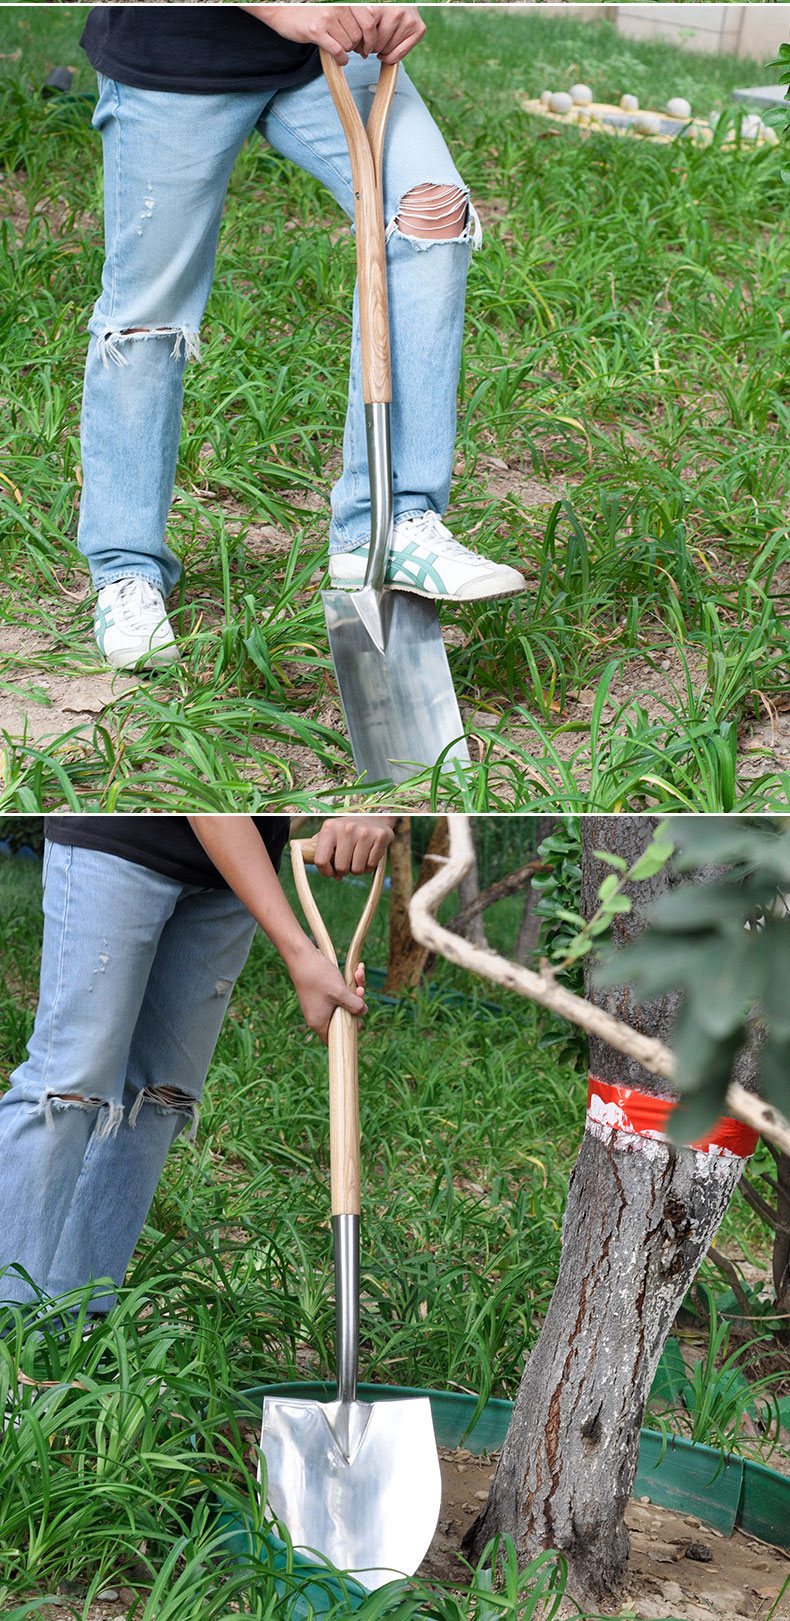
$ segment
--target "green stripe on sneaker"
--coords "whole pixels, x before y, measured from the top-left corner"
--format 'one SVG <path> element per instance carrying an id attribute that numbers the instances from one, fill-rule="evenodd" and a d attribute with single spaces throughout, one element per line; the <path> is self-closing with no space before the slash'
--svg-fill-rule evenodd
<path id="1" fill-rule="evenodd" d="M 437 560 L 436 554 L 431 554 L 427 557 L 420 555 L 419 549 L 414 542 L 410 542 L 405 549 L 390 553 L 388 560 L 387 579 L 390 584 L 396 584 L 395 575 L 399 570 L 411 584 L 423 589 L 429 581 L 439 593 L 444 593 L 446 589 L 444 581 L 438 571 L 433 565 Z"/>

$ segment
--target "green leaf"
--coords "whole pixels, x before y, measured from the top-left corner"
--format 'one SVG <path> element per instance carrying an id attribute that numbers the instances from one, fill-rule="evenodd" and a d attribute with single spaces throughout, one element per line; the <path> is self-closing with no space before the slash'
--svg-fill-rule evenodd
<path id="1" fill-rule="evenodd" d="M 790 1039 L 790 918 L 774 919 L 769 918 L 762 929 L 751 934 L 751 944 L 759 987 L 759 998 L 767 1025 L 773 1037 L 781 1041 Z"/>
<path id="2" fill-rule="evenodd" d="M 686 980 L 686 993 L 690 1011 L 702 1029 L 715 1038 L 724 1038 L 742 1026 L 758 995 L 755 953 L 752 947 L 753 937 L 745 929 L 736 935 L 725 935 L 713 940 L 706 948 L 703 960 L 699 963 L 697 975 Z"/>
<path id="3" fill-rule="evenodd" d="M 626 860 L 621 857 L 608 852 L 600 851 L 594 851 L 594 858 L 611 866 L 622 874 L 628 873 L 628 864 Z"/>
<path id="4" fill-rule="evenodd" d="M 668 1130 L 673 1141 L 686 1143 L 704 1134 L 716 1120 L 726 1113 L 726 1094 L 736 1057 L 743 1043 L 745 1031 L 743 1024 L 726 1037 L 717 1039 L 701 1027 L 688 1003 L 684 1001 L 679 1011 L 672 1038 L 672 1044 L 676 1059 L 676 1085 L 683 1095 L 680 1104 L 670 1117 Z"/>
<path id="5" fill-rule="evenodd" d="M 694 978 L 702 975 L 709 945 L 716 937 L 712 935 L 684 937 L 680 940 L 648 930 L 640 938 L 618 950 L 611 950 L 596 966 L 592 982 L 601 989 L 628 984 L 634 987 L 641 1000 L 686 986 Z"/>
<path id="6" fill-rule="evenodd" d="M 675 846 L 672 840 L 655 837 L 631 870 L 630 876 L 633 881 L 642 881 L 655 876 L 661 871 L 673 853 Z"/>
<path id="7" fill-rule="evenodd" d="M 650 1392 L 649 1399 L 665 1402 L 670 1406 L 677 1407 L 687 1402 L 687 1397 L 692 1388 L 686 1371 L 679 1344 L 675 1336 L 669 1336 L 663 1349 Z"/>
<path id="8" fill-rule="evenodd" d="M 775 1106 L 785 1115 L 790 1115 L 790 1041 L 779 1039 L 769 1032 L 759 1051 L 760 1075 L 760 1091 L 766 1102 Z"/>
<path id="9" fill-rule="evenodd" d="M 649 910 L 649 925 L 664 932 L 697 933 L 722 927 L 742 928 L 751 914 L 752 909 L 741 887 L 735 884 L 693 882 L 684 884 L 660 897 Z"/>
<path id="10" fill-rule="evenodd" d="M 724 1094 L 727 1088 L 712 1087 L 683 1097 L 669 1117 L 667 1125 L 667 1132 L 670 1139 L 676 1146 L 687 1146 L 707 1134 L 724 1112 Z"/>
<path id="11" fill-rule="evenodd" d="M 598 890 L 598 897 L 601 902 L 604 903 L 617 894 L 619 887 L 619 879 L 613 874 L 609 874 L 601 883 Z"/>

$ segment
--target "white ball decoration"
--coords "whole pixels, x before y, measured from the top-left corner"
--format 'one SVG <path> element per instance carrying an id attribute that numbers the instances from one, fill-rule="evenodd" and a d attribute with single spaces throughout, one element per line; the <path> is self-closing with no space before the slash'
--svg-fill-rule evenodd
<path id="1" fill-rule="evenodd" d="M 680 119 L 685 119 L 691 117 L 691 105 L 687 99 L 680 97 L 676 97 L 669 100 L 666 107 L 667 113 L 672 117 Z"/>
<path id="2" fill-rule="evenodd" d="M 552 99 L 553 93 L 551 90 L 543 90 L 540 95 L 540 103 L 545 106 L 550 107 Z"/>
<path id="3" fill-rule="evenodd" d="M 757 139 L 765 132 L 765 126 L 760 116 L 754 113 L 744 115 L 741 124 L 741 133 L 743 138 L 748 139 Z"/>
<path id="4" fill-rule="evenodd" d="M 591 87 L 585 84 L 574 84 L 570 89 L 569 93 L 574 104 L 581 105 L 589 105 L 593 99 L 593 93 Z"/>
<path id="5" fill-rule="evenodd" d="M 661 121 L 659 115 L 649 111 L 643 111 L 638 114 L 634 126 L 637 132 L 644 135 L 655 135 L 660 133 L 661 127 Z"/>
<path id="6" fill-rule="evenodd" d="M 572 97 L 566 92 L 557 92 L 552 95 L 550 106 L 552 111 L 556 113 L 564 114 L 572 110 L 573 104 Z"/>
<path id="7" fill-rule="evenodd" d="M 625 111 L 630 112 L 636 112 L 639 108 L 639 102 L 637 97 L 629 93 L 621 95 L 620 104 L 620 108 Z"/>

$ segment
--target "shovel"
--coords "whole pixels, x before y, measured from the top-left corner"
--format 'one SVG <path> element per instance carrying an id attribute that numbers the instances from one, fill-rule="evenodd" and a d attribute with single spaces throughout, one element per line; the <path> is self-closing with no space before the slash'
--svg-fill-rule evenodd
<path id="1" fill-rule="evenodd" d="M 430 600 L 396 590 L 383 591 L 393 527 L 393 494 L 389 416 L 391 385 L 384 221 L 381 180 L 383 139 L 399 66 L 383 63 L 366 130 L 340 66 L 323 50 L 320 60 L 348 142 L 354 189 L 362 375 L 371 502 L 371 536 L 364 585 L 358 592 L 333 589 L 322 592 L 331 654 L 357 771 L 371 780 L 403 781 L 421 767 L 436 765 L 443 755 L 443 768 L 470 761 L 435 604 Z"/>
<path id="2" fill-rule="evenodd" d="M 430 1545 L 440 1510 L 440 1473 L 429 1398 L 421 1397 L 367 1402 L 358 1401 L 360 1180 L 356 1018 L 342 1009 L 336 1009 L 329 1026 L 330 1148 L 332 1215 L 335 1271 L 337 1399 L 330 1402 L 267 1396 L 264 1400 L 261 1447 L 267 1470 L 267 1500 L 276 1519 L 286 1528 L 297 1552 L 318 1554 L 323 1561 L 353 1576 L 369 1591 L 397 1577 L 414 1573 Z M 313 859 L 314 843 L 294 841 L 291 846 L 295 885 L 307 921 L 321 952 L 334 964 L 338 958 L 310 890 L 303 863 Z M 381 860 L 346 958 L 344 977 L 350 987 L 383 884 L 385 859 Z"/>

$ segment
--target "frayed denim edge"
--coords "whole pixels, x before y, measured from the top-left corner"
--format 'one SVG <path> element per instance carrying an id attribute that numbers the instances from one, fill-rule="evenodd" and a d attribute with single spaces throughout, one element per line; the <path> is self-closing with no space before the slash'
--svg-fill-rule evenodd
<path id="1" fill-rule="evenodd" d="M 172 337 L 174 341 L 170 358 L 200 361 L 201 355 L 199 333 L 186 328 L 164 327 L 131 332 L 115 329 L 96 337 L 96 352 L 103 365 L 108 368 L 110 360 L 119 365 L 128 365 L 129 361 L 123 354 L 121 346 L 133 341 Z"/>

